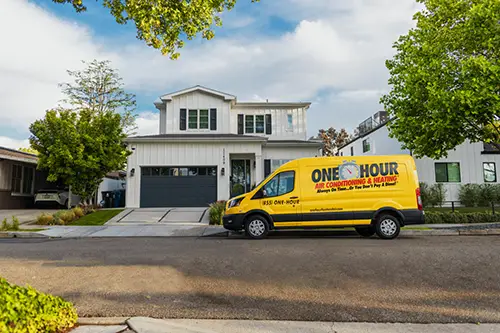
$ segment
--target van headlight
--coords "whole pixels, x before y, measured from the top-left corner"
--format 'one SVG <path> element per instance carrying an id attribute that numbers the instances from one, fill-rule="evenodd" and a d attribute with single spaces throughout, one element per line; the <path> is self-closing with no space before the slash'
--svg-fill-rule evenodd
<path id="1" fill-rule="evenodd" d="M 244 199 L 242 198 L 237 198 L 239 199 L 234 199 L 229 202 L 228 208 L 231 208 L 239 206 L 241 202 Z"/>

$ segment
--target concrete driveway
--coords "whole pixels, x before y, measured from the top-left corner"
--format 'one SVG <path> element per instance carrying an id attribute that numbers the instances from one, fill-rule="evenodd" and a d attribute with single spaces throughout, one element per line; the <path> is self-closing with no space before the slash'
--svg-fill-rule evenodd
<path id="1" fill-rule="evenodd" d="M 193 208 L 149 208 L 127 209 L 122 212 L 106 223 L 107 224 L 167 224 L 171 223 L 182 224 L 186 223 L 207 224 L 209 223 L 208 214 L 208 207 L 195 207 Z"/>
<path id="2" fill-rule="evenodd" d="M 16 216 L 19 220 L 20 224 L 24 224 L 36 221 L 37 217 L 43 213 L 47 213 L 52 214 L 58 211 L 55 209 L 14 209 L 10 210 L 0 210 L 0 222 L 7 218 L 8 222 L 12 222 L 12 216 Z"/>

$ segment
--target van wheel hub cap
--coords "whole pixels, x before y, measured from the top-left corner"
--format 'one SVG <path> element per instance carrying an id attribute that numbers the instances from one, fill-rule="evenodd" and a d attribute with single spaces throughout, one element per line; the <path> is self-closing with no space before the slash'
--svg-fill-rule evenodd
<path id="1" fill-rule="evenodd" d="M 397 227 L 396 222 L 390 219 L 384 219 L 380 224 L 380 228 L 383 234 L 390 236 L 394 235 L 396 233 Z"/>
<path id="2" fill-rule="evenodd" d="M 249 223 L 249 232 L 254 236 L 258 236 L 262 235 L 265 231 L 265 226 L 263 221 L 259 220 L 254 220 Z"/>

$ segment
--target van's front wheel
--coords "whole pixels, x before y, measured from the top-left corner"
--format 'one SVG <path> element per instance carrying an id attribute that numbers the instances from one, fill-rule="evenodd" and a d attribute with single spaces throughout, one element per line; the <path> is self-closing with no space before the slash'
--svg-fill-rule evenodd
<path id="1" fill-rule="evenodd" d="M 356 227 L 355 229 L 356 231 L 360 236 L 368 238 L 369 237 L 373 236 L 375 233 L 375 228 L 371 227 Z"/>
<path id="2" fill-rule="evenodd" d="M 248 237 L 255 239 L 261 239 L 266 237 L 269 231 L 269 224 L 266 219 L 259 215 L 253 215 L 248 217 L 245 225 L 245 232 Z"/>
<path id="3" fill-rule="evenodd" d="M 381 215 L 377 220 L 375 226 L 375 230 L 378 236 L 382 239 L 392 239 L 396 238 L 399 234 L 401 229 L 399 220 L 395 217 L 391 215 Z"/>

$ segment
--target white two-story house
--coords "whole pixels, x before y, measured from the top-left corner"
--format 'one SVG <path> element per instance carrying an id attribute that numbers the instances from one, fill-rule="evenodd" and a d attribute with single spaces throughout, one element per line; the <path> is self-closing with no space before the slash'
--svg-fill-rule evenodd
<path id="1" fill-rule="evenodd" d="M 311 103 L 297 102 L 288 103 L 262 102 L 238 102 L 236 96 L 200 86 L 190 88 L 161 96 L 154 104 L 160 113 L 158 135 L 136 136 L 127 139 L 128 146 L 132 153 L 128 159 L 126 204 L 128 208 L 147 207 L 200 207 L 219 200 L 226 200 L 232 196 L 249 191 L 269 174 L 284 163 L 297 158 L 320 156 L 321 142 L 307 140 L 307 112 Z"/>

